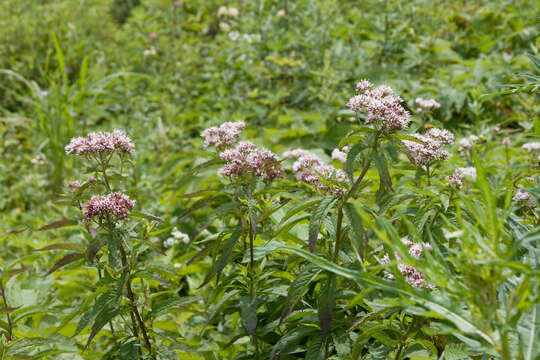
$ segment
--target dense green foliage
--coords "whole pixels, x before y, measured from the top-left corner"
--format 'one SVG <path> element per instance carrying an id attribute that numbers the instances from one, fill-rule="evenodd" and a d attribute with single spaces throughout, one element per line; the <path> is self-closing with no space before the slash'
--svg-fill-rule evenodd
<path id="1" fill-rule="evenodd" d="M 433 1 L 429 0 L 342 1 L 319 0 L 197 1 L 143 0 L 9 0 L 0 2 L 0 168 L 0 272 L 0 359 L 412 359 L 540 359 L 540 184 L 538 152 L 523 150 L 522 145 L 540 140 L 538 0 Z M 248 177 L 233 181 L 217 173 L 225 162 L 200 138 L 204 128 L 241 120 L 246 126 L 240 137 L 281 155 L 289 149 L 307 149 L 347 174 L 347 185 L 330 179 L 323 186 L 347 189 L 343 192 L 332 192 L 297 181 L 288 159 L 280 163 L 286 175 L 271 182 Z M 346 107 L 359 79 L 390 86 L 413 115 L 408 130 L 388 132 L 361 124 L 365 117 Z M 135 143 L 135 154 L 101 167 L 64 151 L 71 138 L 95 131 L 108 131 L 123 129 Z M 434 127 L 452 131 L 456 136 L 448 160 L 426 168 L 414 166 L 404 154 L 404 141 L 417 141 L 408 135 Z M 82 223 L 80 206 L 93 196 L 114 191 L 122 191 L 137 202 L 128 222 Z M 404 263 L 419 270 L 434 289 L 410 286 L 400 274 Z M 464 179 L 461 190 L 449 185 L 447 178 L 458 167 L 476 167 L 476 179 Z M 416 97 L 437 99 L 440 110 L 417 112 Z M 411 256 L 404 239 L 433 249 L 420 257 Z M 66 184 L 93 176 L 98 180 L 73 193 Z M 331 159 L 333 149 L 350 146 L 345 164 Z M 480 138 L 467 150 L 459 149 L 459 142 L 474 134 Z M 170 241 L 177 229 L 189 235 L 189 241 Z M 519 188 L 531 195 L 528 201 L 514 200 Z"/>

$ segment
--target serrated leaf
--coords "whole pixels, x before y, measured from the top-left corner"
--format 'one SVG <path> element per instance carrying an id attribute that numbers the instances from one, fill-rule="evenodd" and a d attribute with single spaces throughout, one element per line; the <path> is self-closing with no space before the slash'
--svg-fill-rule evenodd
<path id="1" fill-rule="evenodd" d="M 151 318 L 156 317 L 174 308 L 180 307 L 185 305 L 190 304 L 200 299 L 197 297 L 185 297 L 183 298 L 177 298 L 167 299 L 160 302 L 153 306 L 151 311 L 147 316 Z"/>
<path id="2" fill-rule="evenodd" d="M 325 358 L 325 343 L 326 343 L 322 336 L 316 336 L 311 339 L 311 343 L 309 344 L 308 349 L 306 353 L 305 360 L 324 360 Z"/>
<path id="3" fill-rule="evenodd" d="M 318 306 L 318 314 L 322 336 L 323 341 L 327 341 L 327 338 L 330 331 L 332 322 L 334 305 L 335 305 L 336 281 L 336 277 L 334 273 L 329 273 L 327 278 L 322 286 L 317 298 Z"/>
<path id="4" fill-rule="evenodd" d="M 310 283 L 320 274 L 321 270 L 312 264 L 309 264 L 304 267 L 289 287 L 287 301 L 285 309 L 281 315 L 279 325 L 288 317 L 294 306 L 305 293 L 308 288 Z"/>
<path id="5" fill-rule="evenodd" d="M 207 284 L 216 274 L 217 277 L 217 281 L 219 281 L 220 274 L 227 264 L 232 254 L 235 245 L 237 241 L 243 233 L 243 229 L 239 227 L 234 230 L 231 236 L 227 240 L 223 249 L 222 254 L 206 276 L 203 282 L 199 287 L 200 288 Z"/>
<path id="6" fill-rule="evenodd" d="M 354 182 L 354 166 L 356 159 L 358 155 L 366 146 L 364 143 L 359 143 L 355 145 L 347 152 L 346 168 L 351 184 L 352 186 Z"/>
<path id="7" fill-rule="evenodd" d="M 255 334 L 255 330 L 257 325 L 257 321 L 258 321 L 256 312 L 257 308 L 257 298 L 254 296 L 243 296 L 240 300 L 241 315 L 242 321 L 246 330 L 249 335 L 253 337 Z"/>
<path id="8" fill-rule="evenodd" d="M 392 182 L 388 168 L 386 157 L 381 153 L 376 151 L 375 156 L 375 163 L 381 180 L 390 190 L 394 190 L 392 188 Z"/>
<path id="9" fill-rule="evenodd" d="M 120 309 L 112 309 L 110 308 L 105 311 L 100 312 L 95 321 L 92 327 L 92 330 L 90 335 L 85 346 L 86 350 L 90 344 L 92 340 L 107 323 L 120 313 Z"/>
<path id="10" fill-rule="evenodd" d="M 308 239 L 310 251 L 314 252 L 316 243 L 324 217 L 325 217 L 332 207 L 337 200 L 337 197 L 326 197 L 319 202 L 315 207 L 312 213 L 310 218 L 309 233 L 309 239 Z"/>

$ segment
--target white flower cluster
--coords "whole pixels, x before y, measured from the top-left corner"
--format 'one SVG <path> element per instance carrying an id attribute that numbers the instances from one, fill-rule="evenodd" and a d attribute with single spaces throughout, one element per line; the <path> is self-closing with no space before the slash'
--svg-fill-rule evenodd
<path id="1" fill-rule="evenodd" d="M 474 135 L 470 135 L 469 137 L 461 139 L 459 142 L 459 150 L 460 154 L 464 156 L 469 154 L 469 153 L 471 149 L 474 145 L 480 138 L 478 136 Z"/>
<path id="2" fill-rule="evenodd" d="M 227 8 L 226 6 L 221 6 L 218 10 L 218 14 L 217 12 L 218 17 L 226 17 L 224 16 L 233 17 L 237 17 L 239 14 L 239 12 L 237 8 L 231 7 Z"/>
<path id="3" fill-rule="evenodd" d="M 420 107 L 415 110 L 420 113 L 424 109 L 428 110 L 432 109 L 436 109 L 440 108 L 440 105 L 436 100 L 432 99 L 424 99 L 420 97 L 417 97 L 415 101 Z"/>
<path id="4" fill-rule="evenodd" d="M 536 198 L 532 196 L 532 194 L 522 189 L 518 189 L 516 193 L 514 194 L 513 199 L 515 201 L 533 208 L 537 206 L 537 202 Z"/>
<path id="5" fill-rule="evenodd" d="M 184 233 L 179 231 L 176 227 L 174 227 L 170 237 L 166 239 L 163 243 L 164 248 L 169 248 L 173 246 L 179 242 L 177 241 L 182 241 L 183 243 L 188 244 L 190 240 L 189 236 L 188 235 Z"/>
<path id="6" fill-rule="evenodd" d="M 342 163 L 345 163 L 347 159 L 347 152 L 349 151 L 349 147 L 347 145 L 340 150 L 339 148 L 334 149 L 332 152 L 331 156 L 333 160 L 336 160 Z"/>

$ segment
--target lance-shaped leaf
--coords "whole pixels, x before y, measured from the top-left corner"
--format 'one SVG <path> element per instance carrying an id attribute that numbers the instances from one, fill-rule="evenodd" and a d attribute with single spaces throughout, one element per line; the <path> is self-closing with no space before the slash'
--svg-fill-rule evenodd
<path id="1" fill-rule="evenodd" d="M 306 353 L 305 360 L 324 360 L 325 356 L 326 340 L 324 340 L 322 336 L 316 336 L 311 339 L 311 342 Z"/>
<path id="2" fill-rule="evenodd" d="M 381 180 L 390 190 L 394 190 L 392 188 L 392 182 L 388 168 L 387 161 L 384 155 L 385 154 L 379 153 L 381 152 L 376 152 L 375 155 L 375 163 Z"/>
<path id="3" fill-rule="evenodd" d="M 323 341 L 326 341 L 331 328 L 331 326 L 333 315 L 333 311 L 335 303 L 336 283 L 336 277 L 334 273 L 328 273 L 328 276 L 321 289 L 318 295 L 318 314 L 322 336 Z"/>
<path id="4" fill-rule="evenodd" d="M 92 327 L 92 330 L 90 335 L 85 346 L 86 350 L 90 344 L 92 340 L 107 323 L 120 313 L 120 309 L 114 309 L 110 308 L 105 311 L 101 312 L 97 317 Z"/>
<path id="5" fill-rule="evenodd" d="M 364 251 L 364 241 L 363 236 L 365 231 L 363 227 L 362 219 L 353 204 L 349 203 L 345 203 L 343 207 L 343 211 L 351 226 L 352 232 L 352 236 L 353 244 L 356 250 L 362 255 Z"/>
<path id="6" fill-rule="evenodd" d="M 41 231 L 53 229 L 63 227 L 77 224 L 77 221 L 72 219 L 66 219 L 59 220 L 41 227 L 36 230 Z"/>
<path id="7" fill-rule="evenodd" d="M 220 274 L 227 264 L 232 254 L 235 245 L 237 241 L 243 233 L 243 228 L 237 227 L 229 238 L 227 239 L 221 255 L 215 264 L 214 264 L 202 283 L 199 288 L 203 287 L 205 285 L 217 274 L 217 280 L 219 281 Z"/>
<path id="8" fill-rule="evenodd" d="M 258 319 L 257 318 L 257 312 L 256 314 L 257 306 L 257 298 L 254 296 L 243 296 L 240 300 L 241 313 L 241 317 L 245 328 L 248 334 L 252 337 L 254 337 Z"/>
<path id="9" fill-rule="evenodd" d="M 71 253 L 66 255 L 56 263 L 53 266 L 45 275 L 46 276 L 50 275 L 52 273 L 58 269 L 68 264 L 77 260 L 81 259 L 84 255 L 83 253 Z"/>
<path id="10" fill-rule="evenodd" d="M 305 265 L 291 285 L 288 292 L 286 307 L 282 314 L 280 318 L 280 325 L 288 317 L 295 305 L 299 300 L 304 295 L 308 288 L 310 283 L 316 278 L 321 271 L 319 268 L 311 264 Z"/>
<path id="11" fill-rule="evenodd" d="M 337 197 L 327 197 L 323 199 L 316 205 L 310 218 L 309 233 L 309 247 L 311 252 L 314 252 L 315 246 L 320 230 L 323 221 L 325 217 L 331 209 L 334 204 L 337 200 Z"/>
<path id="12" fill-rule="evenodd" d="M 359 143 L 355 145 L 347 152 L 346 168 L 351 184 L 351 186 L 354 182 L 354 167 L 355 161 L 359 153 L 366 147 L 365 143 Z"/>
<path id="13" fill-rule="evenodd" d="M 38 251 L 44 251 L 61 249 L 62 250 L 67 250 L 84 251 L 85 249 L 84 245 L 73 243 L 58 243 L 47 246 L 35 250 Z"/>

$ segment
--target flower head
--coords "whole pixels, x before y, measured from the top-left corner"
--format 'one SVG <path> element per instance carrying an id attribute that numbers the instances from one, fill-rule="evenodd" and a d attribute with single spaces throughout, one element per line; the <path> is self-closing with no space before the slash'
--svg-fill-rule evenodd
<path id="1" fill-rule="evenodd" d="M 403 140 L 403 144 L 405 145 L 405 151 L 408 157 L 413 164 L 421 167 L 428 166 L 436 161 L 445 160 L 449 157 L 448 152 L 442 148 L 445 145 L 453 143 L 454 138 L 453 134 L 446 130 L 431 128 L 424 135 L 416 133 L 411 136 L 420 141 L 407 140 Z"/>
<path id="2" fill-rule="evenodd" d="M 434 290 L 434 285 L 426 283 L 426 279 L 424 274 L 414 267 L 400 262 L 402 259 L 400 255 L 396 252 L 394 252 L 395 257 L 398 262 L 398 269 L 403 276 L 406 282 L 415 287 L 420 288 L 425 287 L 429 290 Z M 401 240 L 408 248 L 408 253 L 413 257 L 419 259 L 422 255 L 424 250 L 432 251 L 432 246 L 428 243 L 421 244 L 412 242 L 407 239 Z M 389 254 L 385 254 L 380 263 L 386 264 L 390 262 Z M 393 274 L 386 272 L 385 277 L 390 280 L 396 280 Z"/>
<path id="3" fill-rule="evenodd" d="M 463 180 L 467 177 L 473 180 L 476 179 L 477 173 L 476 168 L 472 167 L 459 167 L 454 171 L 455 172 L 447 177 L 448 182 L 448 186 L 449 185 L 456 187 L 457 189 L 461 189 L 463 186 Z"/>
<path id="4" fill-rule="evenodd" d="M 213 146 L 217 148 L 221 148 L 231 146 L 237 142 L 241 132 L 244 129 L 245 125 L 243 122 L 226 122 L 217 127 L 211 127 L 203 131 L 201 134 L 205 141 L 205 146 Z"/>
<path id="5" fill-rule="evenodd" d="M 130 200 L 128 196 L 119 192 L 115 192 L 105 196 L 97 195 L 94 196 L 83 205 L 83 222 L 87 223 L 95 219 L 99 221 L 107 221 L 116 222 L 122 220 L 128 220 L 130 211 L 134 208 L 135 201 Z"/>
<path id="6" fill-rule="evenodd" d="M 117 150 L 121 151 L 123 153 L 130 154 L 134 152 L 134 146 L 129 137 L 119 130 L 115 130 L 112 132 L 94 132 L 90 133 L 85 137 L 79 137 L 71 139 L 70 143 L 65 148 L 66 154 L 85 155 L 85 154 L 96 153 L 111 152 Z"/>
<path id="7" fill-rule="evenodd" d="M 354 111 L 360 111 L 366 114 L 365 124 L 375 124 L 379 125 L 387 131 L 392 131 L 405 129 L 410 120 L 410 114 L 399 104 L 404 101 L 401 97 L 394 95 L 392 89 L 386 86 L 382 86 L 372 89 L 372 84 L 366 80 L 362 80 L 357 86 L 357 90 L 360 94 L 353 97 L 348 101 L 347 106 Z"/>
<path id="8" fill-rule="evenodd" d="M 175 227 L 171 233 L 174 239 L 180 240 L 186 244 L 189 243 L 190 239 L 188 234 L 181 232 Z"/>
<path id="9" fill-rule="evenodd" d="M 432 99 L 424 99 L 420 97 L 419 97 L 415 99 L 415 101 L 421 108 L 422 109 L 436 109 L 440 108 L 440 105 L 436 100 Z"/>
<path id="10" fill-rule="evenodd" d="M 347 153 L 337 148 L 332 151 L 332 159 L 335 160 L 336 160 L 342 163 L 345 163 L 347 159 Z M 344 148 L 343 150 L 345 150 Z"/>
<path id="11" fill-rule="evenodd" d="M 479 137 L 475 135 L 471 135 L 465 138 L 464 138 L 459 141 L 459 152 L 464 156 L 468 154 L 471 149 L 479 139 Z"/>
<path id="12" fill-rule="evenodd" d="M 245 176 L 254 176 L 264 180 L 270 181 L 283 175 L 283 172 L 281 168 L 280 161 L 276 155 L 269 150 L 256 148 L 251 142 L 242 142 L 234 149 L 228 149 L 220 153 L 220 158 L 228 163 L 218 172 L 222 175 L 232 178 L 241 178 Z"/>
<path id="13" fill-rule="evenodd" d="M 293 164 L 292 168 L 297 180 L 304 182 L 324 191 L 328 191 L 335 194 L 342 194 L 346 192 L 347 176 L 342 170 L 337 169 L 330 165 L 325 163 L 319 158 L 313 154 L 304 150 L 299 149 L 288 152 L 288 155 L 297 155 L 295 156 L 289 156 L 297 159 Z"/>

